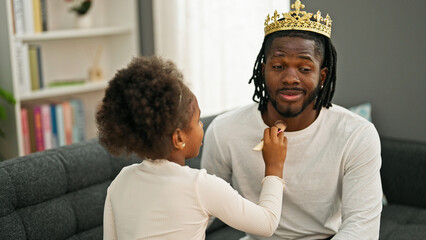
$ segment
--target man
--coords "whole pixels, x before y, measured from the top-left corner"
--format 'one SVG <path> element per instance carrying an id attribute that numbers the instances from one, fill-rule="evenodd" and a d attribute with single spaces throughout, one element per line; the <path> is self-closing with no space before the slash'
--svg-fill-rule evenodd
<path id="1" fill-rule="evenodd" d="M 265 23 L 265 38 L 256 62 L 251 80 L 255 86 L 253 100 L 259 102 L 226 113 L 216 118 L 210 125 L 206 132 L 201 167 L 231 183 L 234 188 L 251 201 L 257 203 L 264 169 L 261 152 L 251 150 L 262 138 L 263 130 L 278 120 L 283 120 L 287 125 L 285 132 L 288 142 L 288 150 L 283 173 L 285 183 L 282 212 L 279 227 L 273 236 L 269 238 L 248 235 L 243 239 L 326 239 L 359 240 L 378 239 L 380 221 L 382 192 L 380 174 L 381 161 L 379 136 L 373 124 L 346 109 L 331 103 L 336 84 L 336 53 L 330 39 L 331 31 L 331 18 L 327 15 L 324 19 L 320 13 L 312 14 L 302 11 L 304 5 L 298 0 L 291 7 L 296 10 L 280 15 L 268 16 Z"/>

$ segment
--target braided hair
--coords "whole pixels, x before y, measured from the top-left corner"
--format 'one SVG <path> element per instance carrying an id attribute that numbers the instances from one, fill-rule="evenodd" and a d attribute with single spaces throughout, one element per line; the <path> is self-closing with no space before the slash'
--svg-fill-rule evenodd
<path id="1" fill-rule="evenodd" d="M 265 37 L 260 51 L 256 59 L 253 70 L 253 74 L 249 81 L 249 84 L 254 81 L 255 89 L 252 100 L 259 103 L 258 109 L 262 112 L 267 109 L 266 108 L 269 98 L 266 88 L 265 81 L 262 71 L 262 64 L 266 63 L 267 55 L 274 39 L 281 37 L 300 37 L 306 39 L 313 40 L 315 43 L 315 48 L 317 52 L 323 59 L 321 68 L 328 67 L 328 73 L 323 84 L 323 88 L 319 91 L 317 99 L 314 106 L 314 109 L 319 110 L 323 107 L 329 108 L 332 104 L 331 101 L 335 91 L 336 79 L 336 73 L 337 53 L 330 39 L 330 38 L 317 33 L 307 31 L 293 30 L 288 30 L 286 31 L 281 31 L 275 32 Z"/>

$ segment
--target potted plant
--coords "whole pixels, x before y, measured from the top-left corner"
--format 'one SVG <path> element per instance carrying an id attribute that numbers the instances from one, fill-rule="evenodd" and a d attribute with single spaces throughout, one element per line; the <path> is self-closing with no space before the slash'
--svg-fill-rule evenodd
<path id="1" fill-rule="evenodd" d="M 68 2 L 72 3 L 72 6 L 68 10 L 76 14 L 76 27 L 79 28 L 90 28 L 92 25 L 92 21 L 91 17 L 88 13 L 91 8 L 92 4 L 92 0 L 65 0 Z"/>
<path id="2" fill-rule="evenodd" d="M 70 11 L 75 12 L 76 14 L 81 16 L 86 14 L 90 9 L 92 2 L 91 0 L 85 0 L 79 1 L 71 0 L 67 0 L 68 2 L 72 2 L 74 3 L 72 7 L 71 6 Z"/>

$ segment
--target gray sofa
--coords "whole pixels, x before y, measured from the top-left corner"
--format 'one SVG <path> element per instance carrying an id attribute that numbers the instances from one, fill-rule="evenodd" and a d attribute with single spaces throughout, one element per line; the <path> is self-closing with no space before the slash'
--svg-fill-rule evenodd
<path id="1" fill-rule="evenodd" d="M 0 240 L 18 240 L 22 239 L 43 240 L 75 240 L 102 239 L 102 229 L 103 207 L 107 188 L 122 167 L 140 161 L 137 157 L 112 157 L 95 139 L 29 155 L 0 162 Z M 382 145 L 383 166 L 381 171 L 384 191 L 389 203 L 384 207 L 380 232 L 380 239 L 386 240 L 391 239 L 406 240 L 426 239 L 426 144 L 383 138 Z M 217 219 L 207 231 L 206 240 L 225 240 L 238 239 L 245 234 L 229 227 Z M 189 166 L 199 168 L 199 157 L 186 161 Z M 203 118 L 204 127 L 207 128 L 213 117 Z"/>

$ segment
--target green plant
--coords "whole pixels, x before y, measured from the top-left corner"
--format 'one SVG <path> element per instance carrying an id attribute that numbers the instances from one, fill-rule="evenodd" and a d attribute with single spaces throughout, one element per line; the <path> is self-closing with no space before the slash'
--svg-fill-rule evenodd
<path id="1" fill-rule="evenodd" d="M 82 0 L 77 1 L 67 0 L 66 1 L 70 2 L 74 2 L 74 4 L 70 9 L 70 11 L 75 12 L 77 15 L 81 16 L 86 14 L 89 10 L 91 6 L 92 2 L 91 0 L 86 0 L 80 1 Z"/>
<path id="2" fill-rule="evenodd" d="M 0 86 L 0 98 L 5 100 L 7 103 L 15 105 L 16 101 L 12 94 L 8 92 L 2 88 Z M 7 115 L 5 107 L 1 104 L 0 105 L 0 120 L 5 120 L 7 117 Z M 5 135 L 2 129 L 0 127 L 0 137 L 4 137 Z"/>

